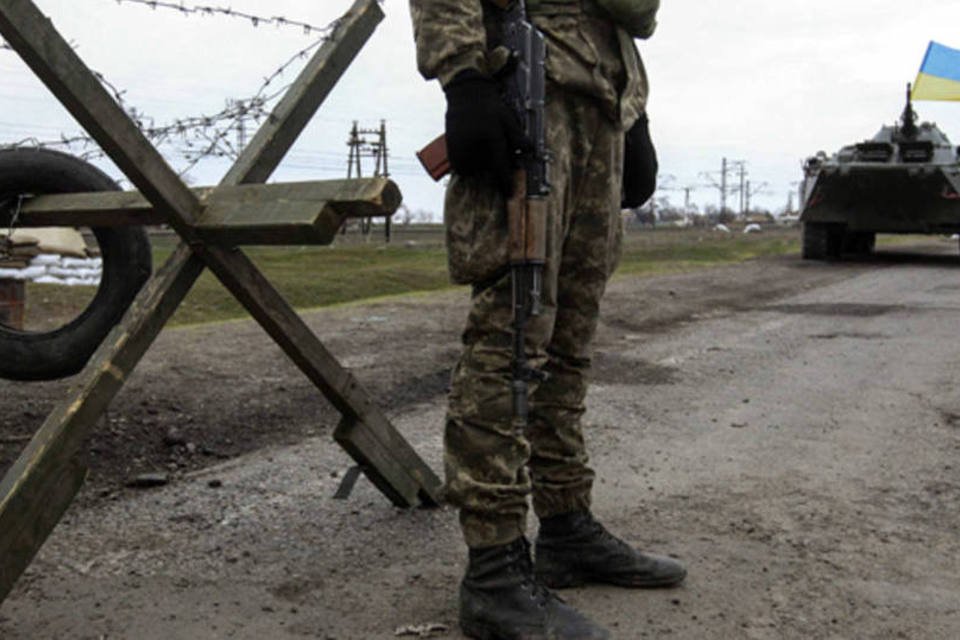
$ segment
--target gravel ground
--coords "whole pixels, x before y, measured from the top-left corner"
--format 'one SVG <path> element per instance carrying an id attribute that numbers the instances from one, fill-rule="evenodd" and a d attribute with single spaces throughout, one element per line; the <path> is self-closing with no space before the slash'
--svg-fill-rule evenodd
<path id="1" fill-rule="evenodd" d="M 960 372 L 960 351 L 954 336 L 960 309 L 960 263 L 942 243 L 884 254 L 866 262 L 825 265 L 785 257 L 677 276 L 615 279 L 602 314 L 586 428 L 598 479 L 595 510 L 611 529 L 644 547 L 676 555 L 689 565 L 689 581 L 679 589 L 646 593 L 594 587 L 564 592 L 567 599 L 609 627 L 617 638 L 960 638 L 960 546 L 956 534 L 960 505 L 960 400 L 954 391 Z M 465 558 L 452 510 L 396 510 L 363 479 L 347 502 L 331 499 L 350 460 L 329 438 L 337 416 L 254 324 L 236 322 L 166 331 L 122 392 L 91 444 L 92 479 L 0 611 L 0 638 L 392 638 L 405 625 L 443 625 L 432 637 L 457 638 L 455 595 Z M 400 429 L 435 469 L 440 467 L 443 395 L 468 301 L 464 292 L 399 298 L 308 313 L 308 320 L 327 344 L 376 396 Z M 0 420 L 3 465 L 17 454 L 14 439 L 35 429 L 66 383 L 23 384 L 0 382 L 8 410 Z M 125 488 L 127 481 L 146 470 L 168 472 L 171 483 L 149 491 Z"/>

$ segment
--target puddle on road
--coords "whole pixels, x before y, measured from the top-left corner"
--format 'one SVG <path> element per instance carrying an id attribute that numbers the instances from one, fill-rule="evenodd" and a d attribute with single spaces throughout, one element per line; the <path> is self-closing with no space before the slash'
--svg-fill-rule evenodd
<path id="1" fill-rule="evenodd" d="M 940 410 L 941 418 L 945 424 L 947 426 L 953 429 L 960 429 L 960 414 L 952 411 L 944 410 Z"/>
<path id="2" fill-rule="evenodd" d="M 950 293 L 960 291 L 960 284 L 942 284 L 929 289 L 929 293 Z"/>
<path id="3" fill-rule="evenodd" d="M 901 305 L 852 303 L 812 303 L 810 304 L 793 304 L 773 305 L 761 307 L 760 311 L 773 311 L 787 314 L 806 315 L 842 316 L 849 317 L 875 317 L 891 313 L 910 310 L 916 311 L 917 309 Z"/>
<path id="4" fill-rule="evenodd" d="M 876 340 L 889 339 L 891 336 L 879 333 L 842 332 L 835 332 L 837 333 L 815 334 L 807 336 L 812 339 L 823 340 L 848 339 L 871 340 Z"/>

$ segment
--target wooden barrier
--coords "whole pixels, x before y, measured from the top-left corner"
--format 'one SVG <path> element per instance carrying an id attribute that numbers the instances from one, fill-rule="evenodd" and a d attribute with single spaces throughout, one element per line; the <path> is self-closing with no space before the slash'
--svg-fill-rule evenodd
<path id="1" fill-rule="evenodd" d="M 205 267 L 212 271 L 343 416 L 335 437 L 372 481 L 395 504 L 406 507 L 437 504 L 440 481 L 372 401 L 351 373 L 345 370 L 238 246 L 244 244 L 286 244 L 329 243 L 345 218 L 392 214 L 400 204 L 399 189 L 387 179 L 375 179 L 263 185 L 384 16 L 376 0 L 356 0 L 217 187 L 201 189 L 188 188 L 31 0 L 0 0 L 0 33 L 137 188 L 138 192 L 42 196 L 26 201 L 17 224 L 98 226 L 165 222 L 175 229 L 182 241 L 164 265 L 153 276 L 106 339 L 0 483 L 0 601 L 6 597 L 79 490 L 87 472 L 83 444 L 90 431 Z"/>

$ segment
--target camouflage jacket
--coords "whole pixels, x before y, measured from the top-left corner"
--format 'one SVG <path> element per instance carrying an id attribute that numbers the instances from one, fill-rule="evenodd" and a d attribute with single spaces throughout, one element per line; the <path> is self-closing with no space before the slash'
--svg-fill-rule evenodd
<path id="1" fill-rule="evenodd" d="M 647 77 L 642 62 L 631 37 L 609 19 L 582 8 L 589 0 L 562 0 L 540 3 L 530 11 L 531 19 L 544 34 L 548 46 L 547 69 L 548 78 L 564 89 L 596 97 L 607 114 L 627 129 L 645 109 L 648 91 Z M 410 0 L 419 70 L 426 79 L 438 79 L 444 85 L 461 71 L 470 68 L 489 74 L 497 56 L 491 54 L 496 45 L 495 9 L 483 0 Z"/>

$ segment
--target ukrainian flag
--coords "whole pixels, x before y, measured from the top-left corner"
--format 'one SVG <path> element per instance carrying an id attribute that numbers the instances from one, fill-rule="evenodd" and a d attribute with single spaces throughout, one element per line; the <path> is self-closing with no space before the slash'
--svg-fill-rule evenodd
<path id="1" fill-rule="evenodd" d="M 960 50 L 953 49 L 931 41 L 922 64 L 911 94 L 913 100 L 960 101 Z"/>

